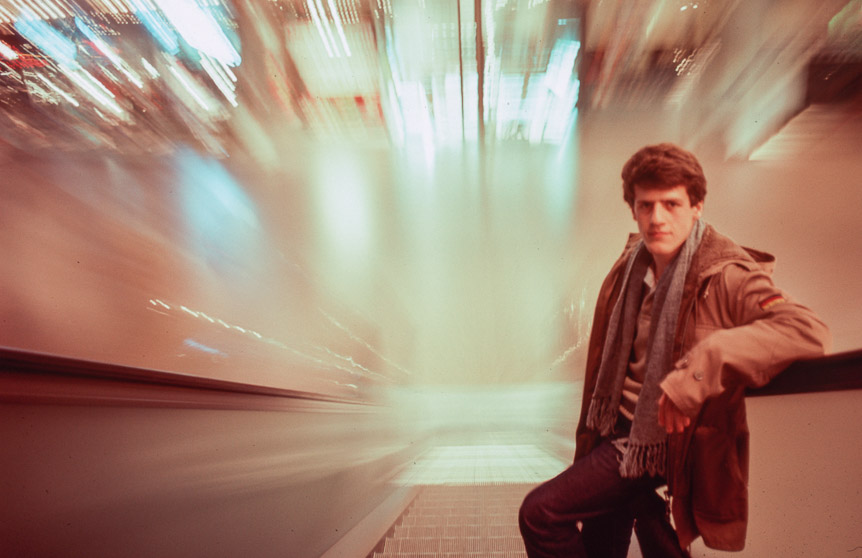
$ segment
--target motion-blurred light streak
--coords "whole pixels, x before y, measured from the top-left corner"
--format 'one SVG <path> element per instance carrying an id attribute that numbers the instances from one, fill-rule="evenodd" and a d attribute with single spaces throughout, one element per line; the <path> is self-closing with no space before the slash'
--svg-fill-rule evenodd
<path id="1" fill-rule="evenodd" d="M 208 11 L 203 10 L 192 0 L 155 0 L 156 3 L 174 27 L 190 45 L 198 50 L 231 66 L 238 66 L 241 62 L 241 57 L 225 34 L 221 27 Z"/>
<path id="2" fill-rule="evenodd" d="M 167 304 L 164 302 L 158 299 L 152 299 L 151 298 L 150 303 L 154 305 L 158 305 L 165 309 L 170 309 L 171 307 Z"/>
<path id="3" fill-rule="evenodd" d="M 23 11 L 15 22 L 15 27 L 24 37 L 57 62 L 66 68 L 75 69 L 79 67 L 77 60 L 77 45 L 47 23 L 30 11 Z"/>
<path id="4" fill-rule="evenodd" d="M 186 346 L 205 353 L 214 356 L 225 357 L 229 356 L 227 354 L 216 348 L 208 346 L 200 342 L 190 338 L 186 338 L 183 343 Z"/>
<path id="5" fill-rule="evenodd" d="M 151 78 L 155 79 L 161 76 L 158 71 L 147 59 L 142 57 L 141 59 L 141 63 Z"/>
<path id="6" fill-rule="evenodd" d="M 326 34 L 329 43 L 332 47 L 332 49 L 336 56 L 341 56 L 335 39 L 330 26 L 329 18 L 326 13 L 322 0 L 314 0 L 321 25 Z"/>
<path id="7" fill-rule="evenodd" d="M 149 299 L 150 304 L 168 311 L 164 316 L 171 316 L 170 311 L 175 308 L 190 318 L 203 319 L 212 324 L 219 324 L 229 331 L 235 331 L 244 338 L 259 342 L 288 351 L 294 355 L 325 370 L 335 370 L 346 373 L 352 377 L 386 380 L 389 376 L 372 370 L 348 354 L 343 354 L 326 345 L 315 345 L 311 347 L 312 351 L 302 350 L 243 326 L 226 322 L 220 318 L 215 318 L 202 311 L 193 309 L 183 304 L 169 304 L 159 299 Z M 222 349 L 217 349 L 211 346 L 219 342 L 205 330 L 198 330 L 197 339 L 188 338 L 183 341 L 183 345 L 211 354 L 228 357 L 227 347 L 236 345 L 225 340 L 221 341 Z M 359 389 L 356 384 L 346 384 L 332 380 L 351 389 Z"/>
<path id="8" fill-rule="evenodd" d="M 15 6 L 19 12 L 19 17 L 32 18 L 49 19 L 49 15 L 38 5 L 29 3 L 25 0 L 17 0 Z"/>
<path id="9" fill-rule="evenodd" d="M 407 375 L 411 375 L 410 371 L 402 367 L 393 361 L 368 342 L 352 331 L 333 316 L 322 309 L 318 309 L 321 313 L 328 321 L 347 334 L 352 339 L 359 343 L 393 368 Z"/>
<path id="10" fill-rule="evenodd" d="M 331 45 L 327 34 L 324 30 L 321 15 L 318 11 L 318 8 L 315 0 L 307 0 L 308 8 L 312 18 L 312 20 L 324 45 L 325 50 L 330 58 L 337 56 L 337 52 L 334 51 L 335 45 Z"/>
<path id="11" fill-rule="evenodd" d="M 141 89 L 145 86 L 140 78 L 131 70 L 127 66 L 124 60 L 120 59 L 114 50 L 100 38 L 79 18 L 75 17 L 76 26 L 94 45 L 102 54 L 136 86 Z"/>
<path id="12" fill-rule="evenodd" d="M 134 8 L 135 14 L 150 34 L 158 43 L 165 52 L 171 55 L 176 55 L 180 52 L 179 45 L 176 35 L 172 29 L 163 20 L 161 14 L 156 11 L 153 6 L 146 5 L 143 0 L 128 0 Z"/>
<path id="13" fill-rule="evenodd" d="M 97 0 L 100 4 L 106 8 L 108 12 L 116 14 L 123 12 L 123 7 L 118 0 L 115 4 L 114 0 Z"/>
<path id="14" fill-rule="evenodd" d="M 572 126 L 558 120 L 548 107 L 528 108 L 544 94 L 536 94 L 536 78 L 550 71 L 543 64 L 549 49 L 538 42 L 550 4 L 531 2 L 530 7 L 483 0 L 480 7 L 486 55 L 482 64 L 484 114 L 478 115 L 478 77 L 474 65 L 475 29 L 449 21 L 455 14 L 452 7 L 427 3 L 419 5 L 379 3 L 374 21 L 360 15 L 357 1 L 309 0 L 290 9 L 280 0 L 257 4 L 258 0 L 243 0 L 244 6 L 236 12 L 226 0 L 199 6 L 192 1 L 140 0 L 74 3 L 74 33 L 64 47 L 70 53 L 78 41 L 77 60 L 106 85 L 129 116 L 121 127 L 110 115 L 100 125 L 112 127 L 101 132 L 128 136 L 108 143 L 120 151 L 136 145 L 152 150 L 177 149 L 189 136 L 202 149 L 223 157 L 229 140 L 241 139 L 254 154 L 276 153 L 279 133 L 274 121 L 261 127 L 244 122 L 245 115 L 262 109 L 242 106 L 252 100 L 264 107 L 268 98 L 282 108 L 281 117 L 289 127 L 300 128 L 311 138 L 330 138 L 347 132 L 352 140 L 375 138 L 433 166 L 438 146 L 459 147 L 479 141 L 478 128 L 488 125 L 498 134 L 489 141 L 529 135 L 533 143 L 559 143 L 557 136 L 568 133 Z M 261 42 L 247 45 L 266 61 L 265 79 L 260 81 L 256 62 L 237 74 L 230 70 L 242 62 L 240 37 L 258 37 Z M 52 55 L 63 57 L 43 41 L 28 59 L 29 66 Z M 91 101 L 102 107 L 69 115 L 81 119 L 98 112 L 116 115 L 116 108 L 102 106 L 103 98 Z M 288 17 L 280 33 L 266 18 L 267 9 Z M 421 83 L 426 101 L 401 98 L 415 92 L 401 83 Z M 519 78 L 530 85 L 523 98 L 514 103 Z M 127 32 L 129 23 L 147 31 L 146 38 Z M 506 13 L 514 9 L 526 17 L 511 21 Z M 409 114 L 413 107 L 425 104 L 422 114 Z M 132 136 L 138 133 L 150 136 L 145 143 Z M 472 16 L 474 7 L 465 5 L 464 11 Z M 419 142 L 404 141 L 406 132 Z M 379 98 L 380 111 L 371 110 Z M 173 110 L 157 111 L 163 105 Z M 169 55 L 161 60 L 158 51 Z"/>
<path id="15" fill-rule="evenodd" d="M 225 98 L 233 107 L 238 107 L 238 103 L 236 97 L 233 82 L 229 81 L 224 73 L 219 71 L 216 66 L 209 57 L 203 56 L 201 60 L 201 64 Z"/>
<path id="16" fill-rule="evenodd" d="M 35 3 L 43 8 L 47 12 L 49 13 L 51 18 L 61 18 L 66 17 L 67 13 L 64 13 L 60 6 L 56 2 L 50 1 L 35 0 Z"/>
<path id="17" fill-rule="evenodd" d="M 228 241 L 238 232 L 236 224 L 247 230 L 258 231 L 260 226 L 257 207 L 239 182 L 221 162 L 202 157 L 192 151 L 184 151 L 178 162 L 184 179 L 183 198 L 183 207 L 188 224 L 196 228 L 195 232 L 213 241 Z"/>
<path id="18" fill-rule="evenodd" d="M 368 255 L 374 248 L 374 232 L 375 222 L 371 192 L 372 188 L 355 154 L 333 150 L 319 162 L 316 170 L 318 187 L 315 201 L 317 208 L 316 213 L 320 221 L 323 234 L 321 239 L 324 243 L 320 247 L 324 253 L 329 253 L 334 260 L 342 263 L 345 271 L 367 273 Z"/>
<path id="19" fill-rule="evenodd" d="M 182 68 L 177 65 L 171 65 L 169 69 L 171 73 L 175 76 L 184 89 L 197 104 L 207 112 L 212 112 L 216 108 L 209 103 L 204 92 Z"/>
<path id="20" fill-rule="evenodd" d="M 38 76 L 46 85 L 72 105 L 76 107 L 80 107 L 80 103 L 77 100 L 73 98 L 45 76 L 39 73 Z"/>
<path id="21" fill-rule="evenodd" d="M 352 56 L 352 54 L 343 27 L 342 21 L 338 10 L 333 0 L 328 0 L 328 5 L 331 13 L 344 50 L 348 57 Z"/>
<path id="22" fill-rule="evenodd" d="M 402 103 L 401 107 L 405 130 L 405 137 L 418 137 L 424 162 L 429 168 L 433 167 L 436 140 L 432 122 L 432 115 L 429 108 L 426 92 L 421 82 L 416 81 L 400 82 L 399 95 Z"/>
<path id="23" fill-rule="evenodd" d="M 509 378 L 522 374 L 557 376 L 544 370 L 569 363 L 583 346 L 579 321 L 577 338 L 541 337 L 566 297 L 562 285 L 578 293 L 585 268 L 549 287 L 536 278 L 561 273 L 598 205 L 610 197 L 586 184 L 608 182 L 595 168 L 610 162 L 613 135 L 603 135 L 598 123 L 614 118 L 627 133 L 630 113 L 653 117 L 652 125 L 625 135 L 625 142 L 660 135 L 742 160 L 810 97 L 839 84 L 839 73 L 806 74 L 815 55 L 830 63 L 855 57 L 859 0 L 796 5 L 779 13 L 775 1 L 735 2 L 720 10 L 673 3 L 495 1 L 453 3 L 334 0 L 270 0 L 210 1 L 197 5 L 222 47 L 236 49 L 218 59 L 211 46 L 194 45 L 178 29 L 177 13 L 190 5 L 142 0 L 38 4 L 29 2 L 4 3 L 1 17 L 23 8 L 43 34 L 31 41 L 13 26 L 1 45 L 0 125 L 12 148 L 34 153 L 85 151 L 177 163 L 193 151 L 248 173 L 224 191 L 205 164 L 189 165 L 161 194 L 153 191 L 126 202 L 156 215 L 140 232 L 130 225 L 127 236 L 160 239 L 188 264 L 177 286 L 201 297 L 136 287 L 146 297 L 171 296 L 207 313 L 195 319 L 176 307 L 146 304 L 145 320 L 162 318 L 156 311 L 191 320 L 224 336 L 243 336 L 258 348 L 267 337 L 277 349 L 290 347 L 329 363 L 347 356 L 367 370 L 410 371 L 412 381 L 453 381 L 460 373 Z M 120 261 L 133 260 L 141 283 L 166 274 L 177 262 L 159 263 L 166 246 L 155 249 L 112 248 Z M 321 302 L 343 298 L 372 318 L 358 326 Z M 283 279 L 278 253 L 310 270 L 300 286 Z M 92 180 L 95 185 L 113 184 L 119 199 L 134 189 L 122 179 Z M 383 304 L 391 289 L 402 298 L 397 310 Z M 98 299 L 81 280 L 82 300 Z M 58 20 L 53 9 L 65 15 L 70 7 L 78 19 Z M 102 209 L 106 222 L 118 211 L 109 203 Z M 295 327 L 313 321 L 300 342 Z M 258 310 L 267 317 L 259 323 L 248 317 Z M 483 63 L 477 60 L 477 47 L 488 49 Z M 219 343 L 188 335 L 206 345 L 222 348 Z M 806 109 L 803 122 L 822 113 Z M 238 292 L 256 301 L 242 306 Z M 770 148 L 770 162 L 783 160 Z"/>
<path id="24" fill-rule="evenodd" d="M 7 10 L 4 6 L 0 5 L 0 24 L 12 24 L 15 19 L 12 15 L 12 13 Z"/>
<path id="25" fill-rule="evenodd" d="M 79 67 L 79 68 L 66 71 L 65 75 L 78 85 L 82 89 L 95 101 L 100 105 L 106 108 L 115 116 L 124 121 L 128 119 L 128 113 L 117 103 L 115 95 L 104 86 L 100 81 L 96 79 L 87 71 Z"/>

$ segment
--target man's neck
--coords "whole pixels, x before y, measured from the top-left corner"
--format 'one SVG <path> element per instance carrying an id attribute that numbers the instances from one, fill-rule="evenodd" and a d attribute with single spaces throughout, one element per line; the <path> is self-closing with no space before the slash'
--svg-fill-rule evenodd
<path id="1" fill-rule="evenodd" d="M 651 254 L 652 256 L 652 262 L 650 265 L 653 269 L 656 281 L 660 279 L 664 272 L 679 254 L 682 247 L 669 257 L 657 257 Z"/>
<path id="2" fill-rule="evenodd" d="M 668 265 L 668 262 L 661 262 L 654 257 L 653 258 L 652 262 L 650 266 L 653 271 L 656 282 L 658 282 Z"/>

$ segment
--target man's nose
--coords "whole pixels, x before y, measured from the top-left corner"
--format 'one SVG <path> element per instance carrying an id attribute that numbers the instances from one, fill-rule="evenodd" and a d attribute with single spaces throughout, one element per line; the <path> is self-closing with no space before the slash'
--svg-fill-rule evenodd
<path id="1" fill-rule="evenodd" d="M 651 223 L 663 223 L 666 219 L 667 213 L 664 207 L 660 204 L 656 203 L 653 207 L 651 212 L 650 219 Z"/>

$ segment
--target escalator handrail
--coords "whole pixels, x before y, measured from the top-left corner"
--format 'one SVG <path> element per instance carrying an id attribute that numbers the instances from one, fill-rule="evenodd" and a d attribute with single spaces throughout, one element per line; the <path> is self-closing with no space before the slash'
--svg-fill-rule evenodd
<path id="1" fill-rule="evenodd" d="M 749 389 L 746 393 L 748 397 L 810 393 L 833 391 L 855 390 L 862 389 L 862 349 L 794 362 L 766 385 L 762 387 Z"/>
<path id="2" fill-rule="evenodd" d="M 328 394 L 307 392 L 283 388 L 131 366 L 87 360 L 0 346 L 0 380 L 29 384 L 25 392 L 39 391 L 38 384 L 47 385 L 51 382 L 63 382 L 68 385 L 113 386 L 113 390 L 122 389 L 124 394 L 122 400 L 127 402 L 135 399 L 134 393 L 136 389 L 149 389 L 151 394 L 154 390 L 167 395 L 162 402 L 169 404 L 183 401 L 208 400 L 218 407 L 224 407 L 227 399 L 242 400 L 252 407 L 262 405 L 268 408 L 294 405 L 300 402 L 324 402 L 352 404 L 365 404 L 365 401 Z M 0 401 L 21 398 L 0 388 Z M 157 405 L 160 401 L 148 401 L 153 395 L 142 395 L 140 399 Z M 88 391 L 98 391 L 101 387 L 90 387 Z M 55 394 L 54 399 L 63 398 Z"/>

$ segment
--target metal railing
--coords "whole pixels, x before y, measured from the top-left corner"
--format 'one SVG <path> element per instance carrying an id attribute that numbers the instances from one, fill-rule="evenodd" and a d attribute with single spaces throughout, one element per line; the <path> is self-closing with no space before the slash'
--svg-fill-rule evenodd
<path id="1" fill-rule="evenodd" d="M 328 395 L 213 378 L 92 361 L 10 348 L 0 347 L 0 402 L 13 403 L 38 403 L 127 406 L 275 410 L 290 410 L 321 403 L 348 404 L 352 407 L 362 406 L 366 401 L 343 399 Z"/>
<path id="2" fill-rule="evenodd" d="M 838 391 L 862 389 L 862 349 L 853 351 L 834 354 L 823 357 L 795 362 L 773 379 L 770 383 L 763 387 L 749 390 L 747 396 L 756 396 L 782 395 L 834 391 Z"/>

